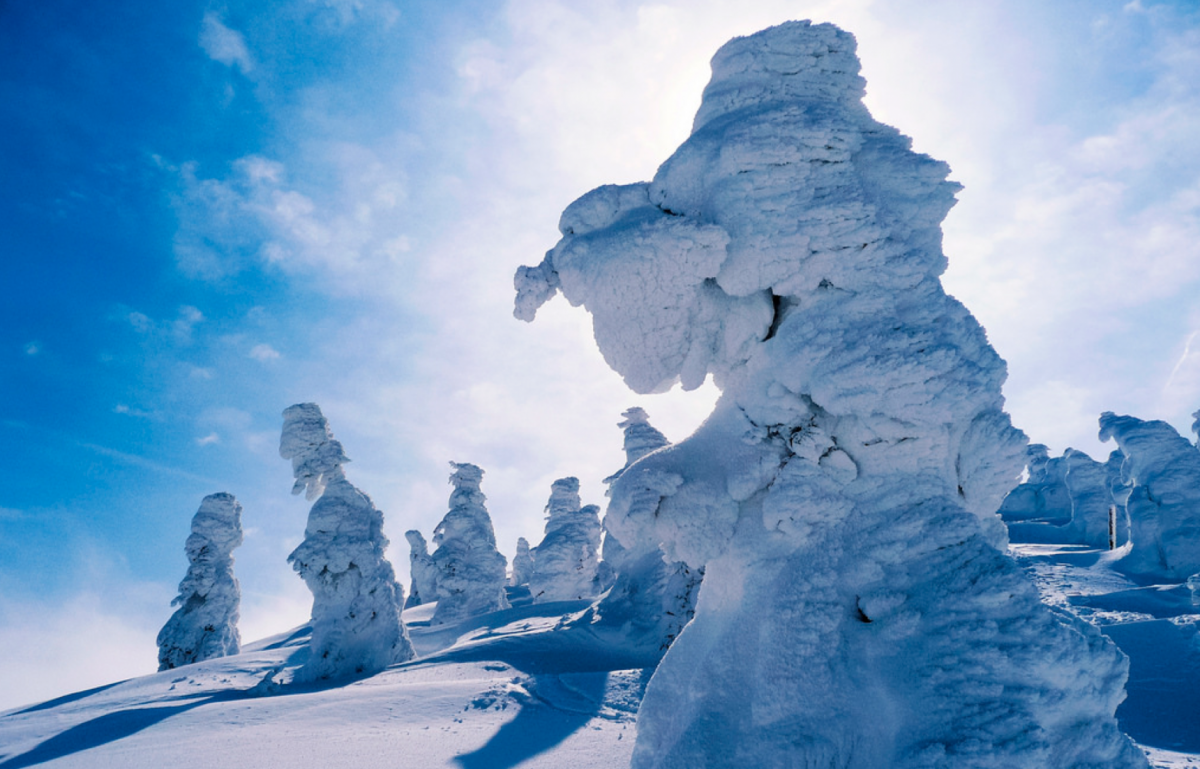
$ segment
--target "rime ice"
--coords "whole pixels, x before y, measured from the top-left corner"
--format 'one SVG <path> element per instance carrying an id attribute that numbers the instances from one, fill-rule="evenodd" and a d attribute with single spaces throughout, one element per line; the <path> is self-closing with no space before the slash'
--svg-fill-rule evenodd
<path id="1" fill-rule="evenodd" d="M 486 498 L 480 488 L 484 470 L 472 464 L 451 462 L 453 471 L 449 481 L 455 486 L 449 500 L 450 509 L 435 529 L 433 540 L 436 549 L 432 557 L 437 569 L 437 589 L 438 603 L 431 621 L 434 625 L 453 622 L 469 616 L 510 608 L 505 592 L 507 561 L 497 550 L 492 522 L 485 505 Z"/>
<path id="2" fill-rule="evenodd" d="M 569 477 L 556 480 L 552 485 L 551 496 L 545 509 L 548 516 L 543 539 L 535 551 L 532 573 L 529 578 L 530 591 L 534 602 L 583 599 L 594 595 L 601 535 L 601 529 L 597 506 L 591 505 L 581 508 L 578 478 Z"/>
<path id="3" fill-rule="evenodd" d="M 242 543 L 241 506 L 229 493 L 217 493 L 204 498 L 192 521 L 191 533 L 184 545 L 190 567 L 179 587 L 179 594 L 171 603 L 180 607 L 170 618 L 158 635 L 160 671 L 204 660 L 239 653 L 240 639 L 237 626 L 241 590 L 233 573 L 232 551 Z"/>
<path id="4" fill-rule="evenodd" d="M 832 26 L 795 22 L 731 41 L 719 51 L 691 135 L 648 183 L 600 187 L 568 206 L 560 223 L 562 238 L 540 265 L 517 273 L 517 317 L 528 319 L 556 291 L 592 313 L 596 341 L 607 362 L 639 393 L 699 386 L 710 374 L 724 392 L 714 412 L 692 437 L 632 464 L 612 485 L 607 527 L 622 541 L 659 541 L 667 558 L 706 571 L 694 618 L 668 651 L 650 682 L 639 712 L 634 768 L 706 766 L 969 767 L 1145 767 L 1145 759 L 1118 730 L 1113 713 L 1122 696 L 1128 663 L 1097 631 L 1051 613 L 1020 569 L 998 549 L 1007 537 L 995 510 L 1023 467 L 1025 439 L 1002 410 L 1005 366 L 968 310 L 942 290 L 941 224 L 957 191 L 945 164 L 911 151 L 909 139 L 872 119 L 861 102 L 864 89 L 852 37 Z"/>
<path id="5" fill-rule="evenodd" d="M 389 665 L 410 659 L 415 655 L 401 617 L 404 595 L 384 554 L 388 541 L 382 530 L 383 516 L 367 495 L 346 481 L 340 464 L 347 459 L 316 403 L 297 404 L 285 410 L 280 450 L 281 457 L 292 460 L 296 481 L 293 494 L 307 486 L 309 499 L 320 496 L 311 508 L 303 541 L 287 558 L 313 594 L 311 654 L 296 676 L 301 680 L 337 679 L 378 672 Z"/>
<path id="6" fill-rule="evenodd" d="M 426 541 L 421 533 L 417 530 L 410 530 L 405 533 L 406 538 L 410 545 L 410 569 L 411 581 L 410 594 L 406 603 L 406 608 L 432 602 L 437 600 L 437 567 L 429 553 Z"/>

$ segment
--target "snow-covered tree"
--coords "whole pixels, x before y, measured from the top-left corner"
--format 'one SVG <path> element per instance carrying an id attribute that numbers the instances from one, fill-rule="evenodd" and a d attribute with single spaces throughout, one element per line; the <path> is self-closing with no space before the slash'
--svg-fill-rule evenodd
<path id="1" fill-rule="evenodd" d="M 412 607 L 437 600 L 437 568 L 428 551 L 427 543 L 422 534 L 417 530 L 409 530 L 404 534 L 410 545 L 410 564 L 411 586 L 406 607 Z"/>
<path id="2" fill-rule="evenodd" d="M 208 659 L 237 654 L 240 649 L 240 638 L 237 626 L 240 598 L 239 584 L 233 574 L 232 550 L 242 544 L 241 505 L 228 492 L 205 496 L 191 523 L 191 533 L 184 546 L 190 566 L 179 586 L 179 594 L 171 603 L 180 607 L 170 618 L 158 635 L 160 671 Z"/>
<path id="3" fill-rule="evenodd" d="M 530 592 L 535 603 L 563 600 L 573 600 L 592 597 L 595 586 L 601 535 L 598 506 L 580 507 L 579 481 L 575 476 L 554 480 L 546 509 L 547 517 L 543 541 L 536 547 L 532 574 L 529 579 Z"/>
<path id="4" fill-rule="evenodd" d="M 318 497 L 309 514 L 304 540 L 287 559 L 313 593 L 311 655 L 297 674 L 297 680 L 335 679 L 377 672 L 392 664 L 412 659 L 414 652 L 401 617 L 404 594 L 384 553 L 389 542 L 382 531 L 383 517 L 368 496 L 346 481 L 341 465 L 348 460 L 316 403 L 303 403 L 285 409 L 280 449 L 281 457 L 292 460 L 296 482 L 292 493 L 297 494 L 307 486 L 309 499 Z"/>
<path id="5" fill-rule="evenodd" d="M 434 625 L 453 622 L 470 616 L 509 608 L 505 587 L 507 580 L 507 560 L 497 549 L 492 523 L 485 505 L 486 498 L 480 488 L 484 470 L 472 464 L 450 462 L 453 469 L 450 480 L 454 487 L 449 500 L 449 511 L 435 529 L 433 540 L 436 549 L 432 557 L 437 568 L 437 588 L 438 604 L 431 621 Z"/>
<path id="6" fill-rule="evenodd" d="M 1008 493 L 1000 508 L 1000 515 L 1007 522 L 1010 539 L 1015 542 L 1032 543 L 1086 544 L 1098 548 L 1108 547 L 1109 539 L 1109 511 L 1116 503 L 1109 483 L 1109 464 L 1097 462 L 1085 453 L 1068 448 L 1061 457 L 1049 457 L 1046 447 L 1040 444 L 1032 444 L 1028 451 L 1028 479 Z M 1129 538 L 1122 508 L 1117 524 L 1116 545 L 1124 544 Z"/>
<path id="7" fill-rule="evenodd" d="M 528 584 L 534 567 L 534 561 L 528 541 L 523 537 L 519 537 L 517 543 L 516 551 L 512 563 L 511 575 L 509 585 L 515 587 Z"/>
<path id="8" fill-rule="evenodd" d="M 658 664 L 640 706 L 633 769 L 703 766 L 955 767 L 1097 767 L 1145 769 L 1145 757 L 1119 730 L 1114 716 L 1129 663 L 1097 630 L 1049 610 L 1024 571 L 1001 550 L 1007 535 L 995 510 L 1022 470 L 1026 440 L 1002 409 L 1005 366 L 968 310 L 944 292 L 941 224 L 960 186 L 946 181 L 948 166 L 911 150 L 910 140 L 869 116 L 853 36 L 825 23 L 791 22 L 730 42 L 717 52 L 691 135 L 647 183 L 599 187 L 568 206 L 560 221 L 561 239 L 539 266 L 518 270 L 516 315 L 527 320 L 557 290 L 592 314 L 594 336 L 606 360 L 637 393 L 699 387 L 709 376 L 723 392 L 712 415 L 686 440 L 643 457 L 613 482 L 607 528 L 623 541 L 658 541 L 667 558 L 705 571 L 694 617 Z"/>
<path id="9" fill-rule="evenodd" d="M 1102 440 L 1114 439 L 1125 458 L 1121 467 L 1122 479 L 1129 487 L 1125 506 L 1131 527 L 1130 536 L 1132 547 L 1129 553 L 1113 566 L 1126 573 L 1147 580 L 1181 582 L 1200 571 L 1200 451 L 1166 422 L 1142 420 L 1105 411 L 1100 418 L 1100 436 Z"/>

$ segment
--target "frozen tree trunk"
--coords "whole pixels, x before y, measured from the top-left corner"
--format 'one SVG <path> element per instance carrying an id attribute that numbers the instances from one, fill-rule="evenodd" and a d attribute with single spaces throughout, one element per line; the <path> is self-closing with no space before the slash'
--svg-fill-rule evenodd
<path id="1" fill-rule="evenodd" d="M 241 506 L 231 494 L 217 493 L 204 498 L 192 521 L 191 533 L 186 542 L 185 549 L 189 562 L 188 572 L 179 587 L 179 594 L 171 603 L 180 607 L 170 618 L 158 635 L 159 671 L 171 669 L 203 660 L 237 654 L 241 647 L 237 626 L 241 590 L 233 573 L 232 551 L 242 543 Z"/>
<path id="2" fill-rule="evenodd" d="M 1130 539 L 1132 546 L 1130 552 L 1114 565 L 1116 569 L 1143 580 L 1181 582 L 1200 571 L 1200 451 L 1166 422 L 1144 420 L 1105 412 L 1100 418 L 1100 436 L 1102 440 L 1114 439 L 1125 458 L 1121 468 L 1122 481 L 1129 486 L 1125 506 L 1131 526 Z"/>
<path id="3" fill-rule="evenodd" d="M 534 567 L 529 582 L 533 603 L 564 600 L 574 600 L 593 597 L 597 572 L 601 533 L 597 506 L 580 507 L 579 480 L 573 477 L 554 480 L 549 501 L 545 509 L 548 516 L 543 539 L 535 551 Z"/>
<path id="4" fill-rule="evenodd" d="M 449 481 L 455 486 L 449 501 L 450 509 L 435 529 L 433 541 L 436 548 L 433 557 L 437 570 L 437 586 L 438 604 L 431 621 L 433 625 L 455 622 L 467 617 L 509 608 L 505 587 L 507 579 L 507 559 L 497 550 L 492 522 L 484 503 L 486 499 L 480 488 L 483 470 L 472 464 L 451 462 L 453 472 Z"/>
<path id="5" fill-rule="evenodd" d="M 641 458 L 613 482 L 607 527 L 623 541 L 659 541 L 667 558 L 705 572 L 694 616 L 654 672 L 639 710 L 633 769 L 700 767 L 1021 768 L 1147 767 L 1144 757 L 1116 726 L 1128 661 L 1097 630 L 1050 611 L 1022 570 L 1000 550 L 1007 536 L 996 510 L 1022 468 L 1026 440 L 1003 411 L 1004 365 L 969 312 L 942 290 L 941 222 L 955 200 L 946 165 L 911 150 L 910 141 L 866 112 L 854 38 L 831 25 L 793 22 L 732 41 L 718 51 L 691 136 L 647 183 L 600 187 L 568 206 L 560 222 L 562 238 L 540 265 L 518 270 L 516 316 L 527 320 L 557 290 L 592 314 L 595 338 L 607 362 L 639 393 L 700 386 L 710 374 L 723 392 L 714 412 L 690 438 Z"/>
<path id="6" fill-rule="evenodd" d="M 303 542 L 289 555 L 288 561 L 306 583 L 314 597 L 309 658 L 295 676 L 300 681 L 335 679 L 374 674 L 393 664 L 410 660 L 415 654 L 401 618 L 404 594 L 384 553 L 389 542 L 382 531 L 383 516 L 368 497 L 345 479 L 341 465 L 348 460 L 316 404 L 297 404 L 285 410 L 280 452 L 283 458 L 292 460 L 296 481 L 293 491 L 296 495 L 307 486 L 309 499 L 318 497 L 310 512 Z"/>
<path id="7" fill-rule="evenodd" d="M 519 537 L 517 543 L 516 553 L 512 562 L 511 577 L 509 581 L 510 586 L 516 587 L 528 584 L 534 569 L 534 559 L 528 541 L 523 537 Z"/>
<path id="8" fill-rule="evenodd" d="M 417 606 L 437 600 L 437 567 L 428 551 L 426 540 L 418 530 L 408 530 L 405 535 L 410 545 L 410 567 L 411 583 L 410 594 L 405 605 L 406 608 Z"/>

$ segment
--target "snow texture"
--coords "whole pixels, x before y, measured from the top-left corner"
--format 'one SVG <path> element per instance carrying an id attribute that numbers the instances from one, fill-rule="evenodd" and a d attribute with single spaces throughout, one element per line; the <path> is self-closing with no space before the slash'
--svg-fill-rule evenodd
<path id="1" fill-rule="evenodd" d="M 534 551 L 533 572 L 528 579 L 533 602 L 585 599 L 595 595 L 596 582 L 601 535 L 598 506 L 590 505 L 581 508 L 578 478 L 568 477 L 554 481 L 546 508 L 547 518 L 543 539 Z"/>
<path id="2" fill-rule="evenodd" d="M 241 506 L 232 495 L 223 492 L 204 497 L 191 523 L 191 533 L 184 546 L 190 566 L 179 586 L 179 594 L 171 603 L 180 607 L 170 618 L 157 637 L 159 649 L 159 671 L 166 670 L 200 661 L 236 654 L 240 651 L 240 637 L 237 627 L 241 591 L 233 572 L 232 550 L 242 544 Z"/>
<path id="3" fill-rule="evenodd" d="M 1002 410 L 1005 366 L 968 310 L 942 290 L 941 223 L 957 192 L 945 164 L 911 151 L 908 139 L 868 115 L 853 37 L 828 24 L 792 22 L 728 43 L 719 52 L 691 135 L 648 183 L 597 188 L 566 208 L 559 226 L 563 236 L 538 267 L 517 273 L 517 316 L 526 318 L 556 290 L 592 314 L 596 341 L 609 364 L 639 393 L 698 386 L 709 374 L 724 392 L 713 413 L 691 438 L 643 457 L 613 482 L 607 527 L 622 541 L 657 541 L 668 559 L 705 572 L 694 618 L 670 647 L 649 684 L 639 712 L 634 769 L 734 766 L 909 767 L 1145 767 L 1145 759 L 1119 731 L 1113 713 L 1122 696 L 1128 661 L 1097 630 L 1047 609 L 1025 574 L 1002 552 L 1006 531 L 995 511 L 1024 466 L 1025 437 Z"/>
<path id="4" fill-rule="evenodd" d="M 1100 440 L 1114 439 L 1125 458 L 1121 466 L 1121 480 L 1130 487 L 1126 506 L 1131 527 L 1132 549 L 1115 567 L 1125 573 L 1145 580 L 1181 582 L 1200 571 L 1200 451 L 1166 422 L 1144 420 L 1107 412 L 1100 416 Z"/>
<path id="5" fill-rule="evenodd" d="M 435 529 L 433 540 L 436 549 L 432 557 L 437 568 L 437 606 L 431 621 L 434 625 L 457 621 L 465 617 L 509 608 L 505 590 L 507 579 L 507 559 L 498 551 L 491 519 L 485 506 L 486 498 L 480 488 L 484 470 L 472 464 L 450 462 L 453 471 L 449 479 L 454 487 L 449 500 L 449 511 Z"/>
<path id="6" fill-rule="evenodd" d="M 534 561 L 528 541 L 523 537 L 519 537 L 517 543 L 516 551 L 512 563 L 511 575 L 509 585 L 515 587 L 528 584 L 534 567 Z"/>
<path id="7" fill-rule="evenodd" d="M 292 493 L 307 485 L 310 497 L 320 495 L 310 511 L 303 541 L 287 558 L 313 594 L 312 636 L 308 661 L 297 673 L 297 681 L 311 681 L 368 675 L 415 656 L 401 617 L 405 596 L 384 553 L 389 543 L 382 530 L 383 516 L 368 497 L 345 479 L 340 463 L 346 459 L 317 404 L 298 404 L 285 410 L 280 452 L 283 457 L 292 459 L 297 483 Z"/>
<path id="8" fill-rule="evenodd" d="M 291 493 L 299 494 L 301 490 L 306 490 L 306 500 L 312 501 L 321 495 L 329 479 L 333 474 L 341 472 L 341 466 L 350 460 L 345 454 L 342 446 L 333 436 L 317 404 L 313 403 L 295 404 L 284 411 L 284 425 L 281 437 L 280 450 L 281 457 L 292 460 L 295 482 Z"/>
<path id="9" fill-rule="evenodd" d="M 410 545 L 410 566 L 411 584 L 410 593 L 404 608 L 416 606 L 437 600 L 437 568 L 428 551 L 426 540 L 418 530 L 410 530 L 405 533 L 406 538 Z"/>

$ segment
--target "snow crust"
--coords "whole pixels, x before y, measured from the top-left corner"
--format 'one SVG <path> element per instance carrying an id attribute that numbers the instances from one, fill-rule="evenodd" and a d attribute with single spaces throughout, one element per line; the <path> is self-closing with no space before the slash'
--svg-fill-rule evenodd
<path id="1" fill-rule="evenodd" d="M 239 616 L 240 588 L 234 576 L 232 550 L 242 544 L 241 506 L 231 494 L 223 492 L 204 497 L 191 523 L 191 533 L 184 546 L 190 566 L 179 586 L 179 594 L 171 603 L 180 607 L 169 619 L 158 635 L 160 672 L 201 661 L 236 654 L 240 651 L 240 638 L 237 626 Z"/>
<path id="2" fill-rule="evenodd" d="M 449 478 L 454 487 L 449 500 L 450 509 L 435 529 L 433 540 L 436 549 L 432 557 L 437 569 L 437 606 L 431 621 L 436 624 L 460 621 L 465 617 L 509 608 L 505 590 L 507 579 L 507 560 L 497 549 L 491 518 L 485 506 L 486 498 L 480 488 L 484 470 L 473 464 L 450 462 L 453 472 Z"/>
<path id="3" fill-rule="evenodd" d="M 293 493 L 307 486 L 309 498 L 318 497 L 310 511 L 303 541 L 287 558 L 313 594 L 312 633 L 308 661 L 296 674 L 296 681 L 348 678 L 377 672 L 392 664 L 413 658 L 414 652 L 401 617 L 405 596 L 384 553 L 389 542 L 383 532 L 383 517 L 368 496 L 347 481 L 340 466 L 346 458 L 316 403 L 297 404 L 285 410 L 280 452 L 285 459 L 292 459 L 296 482 Z"/>
<path id="4" fill-rule="evenodd" d="M 546 508 L 547 518 L 543 539 L 535 550 L 532 573 L 528 580 L 533 602 L 540 602 L 583 599 L 594 596 L 601 536 L 601 527 L 598 507 L 594 505 L 581 507 L 578 478 L 568 477 L 554 481 Z"/>
<path id="5" fill-rule="evenodd" d="M 1029 580 L 1000 549 L 1007 540 L 996 510 L 1022 470 L 1026 440 L 1003 411 L 1004 364 L 969 311 L 942 291 L 941 223 L 957 192 L 945 164 L 911 151 L 910 141 L 866 112 L 853 37 L 830 25 L 795 21 L 729 43 L 720 50 L 691 136 L 647 183 L 599 187 L 570 205 L 559 222 L 562 238 L 540 265 L 517 272 L 516 316 L 528 320 L 556 290 L 592 314 L 596 341 L 607 362 L 639 393 L 699 386 L 709 374 L 724 392 L 713 414 L 690 438 L 642 457 L 613 482 L 606 524 L 621 542 L 659 542 L 666 558 L 705 572 L 694 618 L 674 641 L 649 683 L 639 714 L 634 768 L 716 766 L 941 767 L 1144 767 L 1145 759 L 1119 731 L 1113 713 L 1122 697 L 1128 662 L 1098 631 L 1044 607 Z"/>
<path id="6" fill-rule="evenodd" d="M 1130 521 L 1132 549 L 1116 566 L 1123 572 L 1146 579 L 1179 582 L 1200 571 L 1200 450 L 1166 422 L 1145 420 L 1106 412 L 1100 416 L 1100 440 L 1114 439 L 1125 458 L 1120 466 L 1120 480 L 1129 487 L 1125 506 Z"/>
<path id="7" fill-rule="evenodd" d="M 429 553 L 427 543 L 422 534 L 417 530 L 409 530 L 404 534 L 410 545 L 410 568 L 411 582 L 410 593 L 404 608 L 416 606 L 437 600 L 437 567 Z"/>

